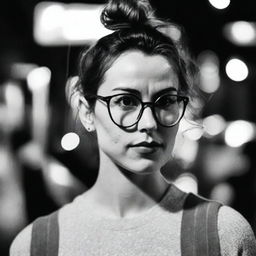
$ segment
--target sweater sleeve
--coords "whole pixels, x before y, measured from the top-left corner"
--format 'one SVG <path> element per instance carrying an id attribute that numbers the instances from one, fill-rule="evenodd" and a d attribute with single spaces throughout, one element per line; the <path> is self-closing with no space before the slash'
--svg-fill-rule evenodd
<path id="1" fill-rule="evenodd" d="M 233 209 L 227 206 L 222 206 L 219 211 L 218 218 L 218 229 L 220 241 L 221 253 L 222 256 L 256 256 L 256 242 L 254 234 L 251 227 L 245 218 L 239 213 Z"/>
<path id="2" fill-rule="evenodd" d="M 10 252 L 9 256 L 30 256 L 30 248 L 32 229 L 32 224 L 31 224 L 28 226 L 19 233 L 16 237 L 12 243 L 10 247 Z"/>

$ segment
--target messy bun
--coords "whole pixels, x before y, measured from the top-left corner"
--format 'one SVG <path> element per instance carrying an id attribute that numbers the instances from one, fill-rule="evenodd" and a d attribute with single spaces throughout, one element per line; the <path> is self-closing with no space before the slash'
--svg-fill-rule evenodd
<path id="1" fill-rule="evenodd" d="M 155 18 L 153 10 L 148 0 L 122 0 L 124 1 L 116 0 L 110 0 L 106 6 L 101 14 L 101 21 L 104 26 L 108 29 L 116 31 L 117 30 L 128 28 L 132 28 L 134 29 L 139 27 L 146 26 L 156 27 L 161 26 L 162 22 Z"/>

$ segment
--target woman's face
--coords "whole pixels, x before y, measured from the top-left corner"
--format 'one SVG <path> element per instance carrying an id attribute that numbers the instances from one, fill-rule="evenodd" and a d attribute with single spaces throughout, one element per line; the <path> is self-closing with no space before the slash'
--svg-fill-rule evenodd
<path id="1" fill-rule="evenodd" d="M 169 128 L 160 126 L 156 121 L 150 107 L 145 108 L 140 120 L 137 124 L 129 128 L 121 128 L 114 124 L 109 115 L 106 103 L 99 100 L 96 103 L 94 111 L 94 125 L 97 135 L 100 154 L 101 164 L 104 164 L 104 161 L 113 163 L 125 169 L 135 173 L 150 173 L 160 169 L 171 157 L 178 128 L 178 125 Z M 149 56 L 139 51 L 126 51 L 115 61 L 111 67 L 105 74 L 104 81 L 99 88 L 97 94 L 103 96 L 109 96 L 122 93 L 132 93 L 137 95 L 142 101 L 147 102 L 152 101 L 155 97 L 168 89 L 175 93 L 178 89 L 178 78 L 171 65 L 165 58 L 160 55 Z"/>

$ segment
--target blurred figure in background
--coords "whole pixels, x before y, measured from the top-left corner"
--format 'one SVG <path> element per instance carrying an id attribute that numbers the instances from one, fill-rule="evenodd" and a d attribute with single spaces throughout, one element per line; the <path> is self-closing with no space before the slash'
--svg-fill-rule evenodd
<path id="1" fill-rule="evenodd" d="M 9 85 L 0 87 L 0 255 L 8 255 L 9 246 L 15 235 L 28 223 L 27 219 L 25 203 L 25 197 L 22 185 L 22 177 L 21 168 L 15 154 L 11 137 L 14 130 L 16 128 L 20 125 L 19 120 L 21 119 L 12 118 L 10 108 L 10 102 L 7 102 L 5 96 L 8 90 L 19 90 L 13 85 Z M 18 114 L 16 112 L 12 115 Z"/>

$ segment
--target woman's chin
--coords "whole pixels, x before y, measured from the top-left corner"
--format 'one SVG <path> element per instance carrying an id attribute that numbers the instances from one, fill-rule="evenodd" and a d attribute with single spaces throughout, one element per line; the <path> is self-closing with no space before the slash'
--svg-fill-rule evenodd
<path id="1" fill-rule="evenodd" d="M 156 162 L 148 160 L 140 160 L 133 163 L 131 163 L 127 166 L 123 166 L 122 168 L 128 171 L 128 172 L 140 175 L 148 175 L 156 172 L 160 170 L 161 168 L 162 167 L 158 164 L 156 164 Z"/>

